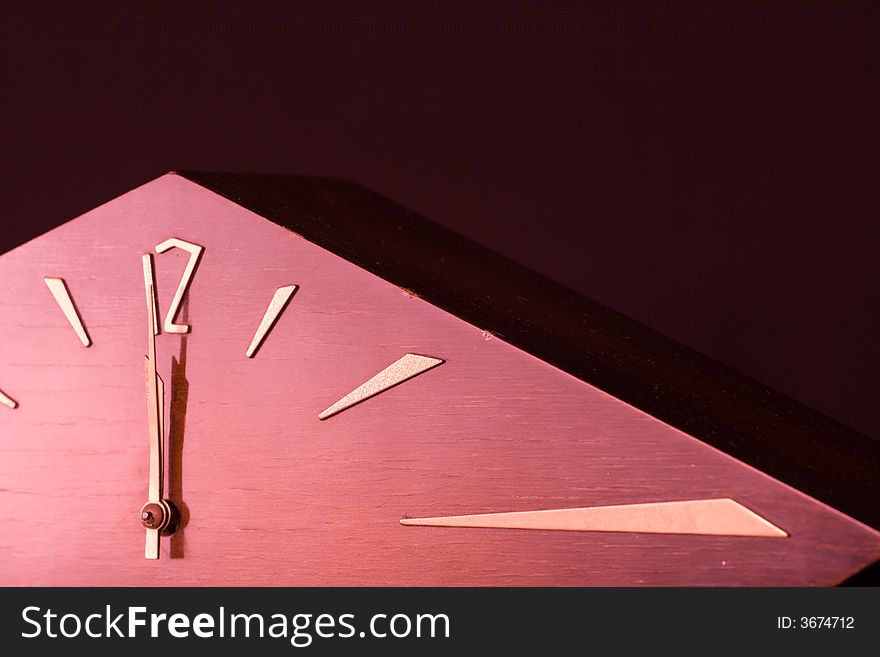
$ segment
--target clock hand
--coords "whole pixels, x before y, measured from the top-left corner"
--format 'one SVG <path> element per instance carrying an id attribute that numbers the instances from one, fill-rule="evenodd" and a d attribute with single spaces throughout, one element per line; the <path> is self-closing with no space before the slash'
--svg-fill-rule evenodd
<path id="1" fill-rule="evenodd" d="M 148 416 L 149 455 L 149 487 L 147 503 L 141 508 L 141 521 L 146 531 L 145 559 L 159 559 L 160 534 L 172 524 L 173 507 L 164 498 L 164 407 L 165 395 L 164 384 L 156 369 L 156 354 L 155 329 L 156 325 L 154 283 L 151 255 L 147 254 L 144 258 L 145 283 L 147 288 L 148 342 L 148 354 L 145 359 L 145 380 Z"/>
<path id="2" fill-rule="evenodd" d="M 149 486 L 148 499 L 141 511 L 141 519 L 146 531 L 145 559 L 159 559 L 160 530 L 166 525 L 170 515 L 163 500 L 164 423 L 162 418 L 164 407 L 164 385 L 156 370 L 156 355 L 154 325 L 155 321 L 152 304 L 148 302 L 148 354 L 145 360 L 145 375 L 148 421 L 149 451 Z M 148 296 L 152 298 L 152 284 L 148 288 Z"/>

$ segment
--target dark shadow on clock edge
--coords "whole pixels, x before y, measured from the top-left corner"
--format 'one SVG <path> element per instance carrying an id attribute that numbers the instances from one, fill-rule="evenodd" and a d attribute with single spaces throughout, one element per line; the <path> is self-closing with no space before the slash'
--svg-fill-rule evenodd
<path id="1" fill-rule="evenodd" d="M 880 559 L 871 565 L 854 574 L 839 584 L 838 586 L 847 587 L 880 587 Z"/>
<path id="2" fill-rule="evenodd" d="M 180 521 L 177 529 L 170 539 L 170 558 L 183 558 L 185 553 L 185 529 L 189 519 L 189 510 L 183 499 L 183 453 L 189 385 L 186 375 L 187 349 L 188 334 L 182 334 L 178 358 L 172 357 L 172 395 L 170 407 L 170 429 L 168 437 L 169 468 L 168 483 L 168 497 L 177 507 L 180 513 Z M 182 314 L 187 315 L 187 304 L 185 300 Z"/>

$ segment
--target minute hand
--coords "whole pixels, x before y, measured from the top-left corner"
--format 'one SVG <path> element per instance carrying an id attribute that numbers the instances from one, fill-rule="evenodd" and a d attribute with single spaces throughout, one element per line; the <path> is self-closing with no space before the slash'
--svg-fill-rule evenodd
<path id="1" fill-rule="evenodd" d="M 148 420 L 149 451 L 150 455 L 148 505 L 164 506 L 163 495 L 164 427 L 163 415 L 164 407 L 164 383 L 156 372 L 155 317 L 152 303 L 148 303 L 148 354 L 145 360 L 145 379 Z M 145 558 L 150 559 L 159 559 L 160 530 L 163 523 L 157 515 L 165 516 L 154 506 L 150 512 L 146 505 L 142 511 L 142 520 L 146 529 Z M 148 286 L 148 297 L 152 298 L 153 288 Z"/>

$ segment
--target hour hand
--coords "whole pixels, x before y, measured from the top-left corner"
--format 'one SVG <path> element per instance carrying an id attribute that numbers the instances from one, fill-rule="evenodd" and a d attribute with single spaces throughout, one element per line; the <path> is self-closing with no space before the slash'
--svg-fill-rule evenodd
<path id="1" fill-rule="evenodd" d="M 165 386 L 161 377 L 155 374 L 156 404 L 157 412 L 155 419 L 151 418 L 150 478 L 148 502 L 141 509 L 141 520 L 146 530 L 145 559 L 159 559 L 160 535 L 173 533 L 177 526 L 178 514 L 176 507 L 168 500 L 164 498 L 164 413 Z M 147 367 L 148 374 L 151 368 L 148 362 Z"/>
<path id="2" fill-rule="evenodd" d="M 164 430 L 164 384 L 160 376 L 156 373 L 154 364 L 148 356 L 145 362 L 145 377 L 147 392 L 149 436 L 149 489 L 147 503 L 141 508 L 141 520 L 146 530 L 145 559 L 159 559 L 160 535 L 162 530 L 168 527 L 171 517 L 171 509 L 163 494 Z"/>
<path id="3" fill-rule="evenodd" d="M 149 449 L 149 486 L 148 499 L 141 510 L 141 521 L 146 531 L 145 559 L 159 559 L 160 534 L 171 524 L 172 509 L 163 494 L 164 434 L 164 383 L 156 371 L 155 322 L 154 308 L 151 302 L 153 291 L 152 285 L 148 285 L 148 354 L 145 359 L 145 381 L 147 405 Z"/>
<path id="4" fill-rule="evenodd" d="M 163 490 L 164 426 L 162 409 L 164 409 L 164 383 L 155 371 L 155 367 L 148 356 L 145 362 L 145 375 L 147 390 L 150 464 L 149 469 L 149 489 L 147 503 L 141 508 L 141 520 L 146 530 L 145 559 L 159 559 L 159 554 L 161 530 L 169 514 L 167 507 L 163 500 Z"/>

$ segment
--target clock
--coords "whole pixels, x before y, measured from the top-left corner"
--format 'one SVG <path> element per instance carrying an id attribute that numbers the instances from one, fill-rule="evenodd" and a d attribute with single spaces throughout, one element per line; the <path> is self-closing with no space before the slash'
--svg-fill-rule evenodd
<path id="1" fill-rule="evenodd" d="M 833 585 L 874 564 L 880 557 L 877 503 L 878 451 L 875 442 L 430 222 L 357 185 L 326 179 L 171 172 L 0 256 L 0 519 L 0 584 L 14 585 Z"/>

